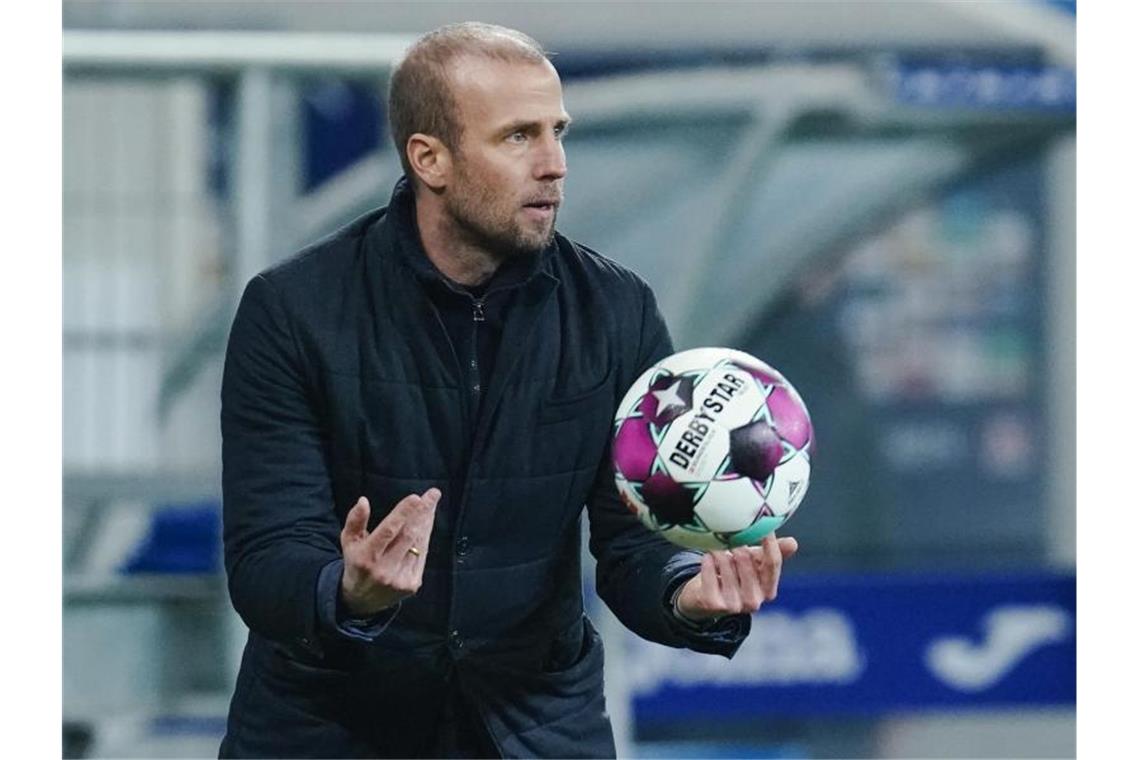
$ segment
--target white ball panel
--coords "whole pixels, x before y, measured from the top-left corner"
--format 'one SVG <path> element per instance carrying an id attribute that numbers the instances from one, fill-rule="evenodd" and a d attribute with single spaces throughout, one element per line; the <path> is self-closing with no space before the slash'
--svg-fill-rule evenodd
<path id="1" fill-rule="evenodd" d="M 796 508 L 807 490 L 810 472 L 810 464 L 805 452 L 796 452 L 793 456 L 781 463 L 777 468 L 773 476 L 773 482 L 767 498 L 768 503 L 776 515 L 784 515 Z"/>
<path id="2" fill-rule="evenodd" d="M 765 398 L 760 388 L 750 375 L 740 370 L 719 368 L 712 371 L 695 387 L 693 397 L 694 413 L 700 412 L 706 403 L 723 405 L 722 410 L 718 412 L 710 410 L 706 413 L 715 419 L 716 424 L 730 430 L 751 422 L 756 413 L 764 404 Z M 726 374 L 735 378 L 736 386 L 723 380 Z M 721 383 L 736 391 L 730 394 L 720 387 Z"/>
<path id="3" fill-rule="evenodd" d="M 707 490 L 695 508 L 695 512 L 710 530 L 720 532 L 733 532 L 742 530 L 752 524 L 763 506 L 763 498 L 749 478 L 740 478 L 732 480 L 716 481 L 710 483 Z"/>
<path id="4" fill-rule="evenodd" d="M 687 372 L 703 371 L 714 366 L 725 357 L 725 353 L 728 349 L 709 347 L 691 349 L 679 352 L 662 360 L 658 365 L 676 374 Z"/>
<path id="5" fill-rule="evenodd" d="M 670 475 L 678 483 L 702 483 L 712 479 L 729 451 L 730 440 L 728 431 L 716 425 L 709 425 L 706 433 L 696 447 L 691 442 L 683 440 L 686 433 L 692 434 L 688 424 L 694 417 L 694 412 L 689 412 L 676 419 L 671 425 L 658 449 Z M 695 448 L 698 454 L 694 456 L 687 454 Z"/>
<path id="6" fill-rule="evenodd" d="M 721 349 L 724 353 L 726 358 L 731 360 L 744 366 L 757 368 L 772 376 L 776 379 L 785 384 L 787 383 L 786 378 L 777 370 L 765 362 L 745 352 L 732 349 Z"/>

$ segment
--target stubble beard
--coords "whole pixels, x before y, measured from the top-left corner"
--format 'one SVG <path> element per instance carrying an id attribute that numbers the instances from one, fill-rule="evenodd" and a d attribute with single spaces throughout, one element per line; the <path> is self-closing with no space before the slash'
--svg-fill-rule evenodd
<path id="1" fill-rule="evenodd" d="M 504 209 L 501 213 L 496 207 L 496 201 L 486 193 L 451 196 L 447 203 L 449 213 L 461 235 L 471 244 L 500 262 L 515 258 L 536 255 L 553 242 L 557 215 L 556 207 L 547 228 L 543 231 L 530 232 L 520 225 L 511 209 Z"/>

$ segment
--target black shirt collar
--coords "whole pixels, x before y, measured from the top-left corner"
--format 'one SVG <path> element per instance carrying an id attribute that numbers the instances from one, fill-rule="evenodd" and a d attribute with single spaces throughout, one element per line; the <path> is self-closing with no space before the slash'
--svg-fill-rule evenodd
<path id="1" fill-rule="evenodd" d="M 549 260 L 558 243 L 552 242 L 536 255 L 513 257 L 504 262 L 488 281 L 479 286 L 469 287 L 457 283 L 444 275 L 428 258 L 422 244 L 415 215 L 415 198 L 411 183 L 402 176 L 395 186 L 389 203 L 388 212 L 396 234 L 397 254 L 419 279 L 429 285 L 458 293 L 468 293 L 477 298 L 491 290 L 506 289 L 526 282 L 549 267 Z"/>

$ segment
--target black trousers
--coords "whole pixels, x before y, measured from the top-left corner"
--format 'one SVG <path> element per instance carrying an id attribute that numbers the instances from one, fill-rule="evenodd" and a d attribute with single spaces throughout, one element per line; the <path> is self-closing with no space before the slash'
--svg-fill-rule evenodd
<path id="1" fill-rule="evenodd" d="M 439 722 L 430 730 L 424 731 L 425 726 L 416 726 L 411 733 L 421 734 L 430 738 L 417 746 L 398 741 L 391 747 L 375 746 L 364 737 L 341 737 L 341 743 L 332 742 L 324 744 L 318 752 L 311 748 L 279 747 L 275 750 L 260 746 L 261 742 L 235 741 L 235 736 L 227 735 L 220 748 L 219 758 L 268 757 L 327 757 L 458 758 L 497 758 L 501 756 L 475 708 L 454 693 L 449 693 L 445 700 Z"/>
<path id="2" fill-rule="evenodd" d="M 498 758 L 500 755 L 477 710 L 458 694 L 458 690 L 449 690 L 440 720 L 438 740 L 428 756 L 438 758 Z"/>
<path id="3" fill-rule="evenodd" d="M 414 711 L 406 716 L 403 729 L 394 734 L 372 735 L 374 709 L 384 709 L 360 694 L 354 695 L 352 701 L 363 709 L 355 718 L 343 721 L 324 717 L 314 721 L 314 712 L 266 699 L 261 700 L 262 710 L 247 711 L 238 716 L 231 713 L 229 727 L 219 749 L 219 758 L 289 758 L 312 757 L 361 758 L 499 758 L 500 754 L 475 707 L 462 697 L 458 688 L 433 689 L 432 696 L 440 711 Z M 282 726 L 291 726 L 288 735 L 283 735 Z"/>

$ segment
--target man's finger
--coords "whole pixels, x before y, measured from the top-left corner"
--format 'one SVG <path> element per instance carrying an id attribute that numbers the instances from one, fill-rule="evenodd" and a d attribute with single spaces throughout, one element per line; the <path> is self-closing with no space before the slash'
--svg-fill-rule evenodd
<path id="1" fill-rule="evenodd" d="M 404 532 L 412 542 L 404 544 L 402 535 L 400 545 L 403 551 L 401 562 L 401 577 L 410 587 L 418 588 L 421 583 L 429 549 L 434 522 L 435 510 L 442 495 L 440 489 L 432 487 L 421 495 L 421 504 L 410 521 L 405 525 Z"/>
<path id="2" fill-rule="evenodd" d="M 378 561 L 399 566 L 401 571 L 424 561 L 427 553 L 427 546 L 421 534 L 414 530 L 410 524 L 405 524 L 404 528 L 384 550 Z"/>
<path id="3" fill-rule="evenodd" d="M 723 602 L 723 611 L 731 613 L 739 612 L 741 603 L 740 592 L 740 584 L 731 555 L 726 551 L 713 551 L 713 556 L 720 579 L 720 590 Z"/>
<path id="4" fill-rule="evenodd" d="M 433 487 L 424 492 L 421 496 L 416 508 L 409 511 L 408 524 L 417 528 L 416 532 L 421 534 L 425 532 L 430 533 L 433 525 L 436 508 L 441 497 L 440 489 Z"/>
<path id="5" fill-rule="evenodd" d="M 416 494 L 409 494 L 400 501 L 393 509 L 377 526 L 368 537 L 369 549 L 375 554 L 382 553 L 400 533 L 414 511 L 421 506 L 421 497 Z"/>
<path id="6" fill-rule="evenodd" d="M 342 543 L 363 538 L 367 535 L 367 524 L 370 513 L 370 505 L 367 497 L 361 496 L 348 513 L 342 533 Z"/>
<path id="7" fill-rule="evenodd" d="M 778 542 L 773 534 L 766 537 L 761 544 L 763 552 L 763 564 L 759 567 L 762 586 L 766 600 L 770 601 L 775 599 L 778 591 L 778 584 L 781 572 L 783 555 Z"/>
<path id="8" fill-rule="evenodd" d="M 778 539 L 778 543 L 783 559 L 786 559 L 794 555 L 798 550 L 798 543 L 796 539 L 792 537 L 784 537 Z"/>
<path id="9" fill-rule="evenodd" d="M 746 612 L 755 612 L 764 600 L 764 596 L 759 575 L 754 563 L 751 551 L 746 546 L 734 550 L 730 553 L 735 566 L 740 588 L 740 596 Z"/>
<path id="10" fill-rule="evenodd" d="M 700 597 L 706 607 L 719 609 L 723 604 L 723 599 L 720 593 L 715 560 L 710 552 L 702 556 L 700 575 Z"/>
<path id="11" fill-rule="evenodd" d="M 403 536 L 401 536 L 401 546 L 403 552 L 399 560 L 400 564 L 400 578 L 413 587 L 417 589 L 421 581 L 428 557 L 430 536 L 412 539 L 411 543 L 403 544 Z M 405 534 L 411 533 L 405 529 Z"/>

